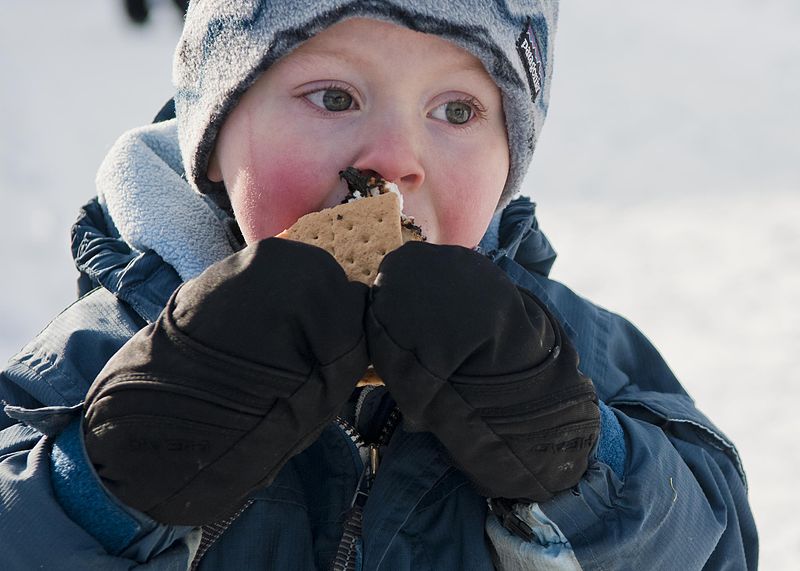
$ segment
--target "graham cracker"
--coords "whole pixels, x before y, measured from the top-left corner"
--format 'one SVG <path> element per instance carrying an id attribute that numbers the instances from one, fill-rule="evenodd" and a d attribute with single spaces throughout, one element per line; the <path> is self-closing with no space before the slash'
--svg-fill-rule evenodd
<path id="1" fill-rule="evenodd" d="M 384 256 L 404 243 L 401 225 L 401 214 L 398 197 L 393 192 L 362 199 L 303 216 L 294 225 L 279 236 L 317 246 L 326 250 L 339 262 L 350 280 L 372 285 L 377 275 L 378 267 Z"/>

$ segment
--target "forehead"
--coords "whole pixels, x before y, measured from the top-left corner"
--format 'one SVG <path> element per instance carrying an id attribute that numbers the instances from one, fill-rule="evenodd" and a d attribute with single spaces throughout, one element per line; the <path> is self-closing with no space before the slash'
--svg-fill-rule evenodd
<path id="1" fill-rule="evenodd" d="M 452 73 L 456 71 L 465 71 L 493 82 L 482 63 L 471 53 L 439 36 L 418 32 L 393 23 L 363 18 L 353 18 L 339 22 L 320 32 L 304 43 L 285 58 L 299 65 L 325 64 L 336 60 L 360 67 L 379 65 L 396 68 L 401 62 L 412 63 L 421 74 L 428 69 L 434 73 Z"/>

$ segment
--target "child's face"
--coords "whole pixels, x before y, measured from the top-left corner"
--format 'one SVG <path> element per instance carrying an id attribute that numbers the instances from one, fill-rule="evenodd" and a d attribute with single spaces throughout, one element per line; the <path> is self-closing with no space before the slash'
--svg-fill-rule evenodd
<path id="1" fill-rule="evenodd" d="M 348 191 L 337 173 L 348 166 L 373 171 L 399 186 L 404 198 L 404 213 L 414 217 L 431 242 L 474 247 L 485 232 L 505 184 L 509 166 L 509 153 L 500 91 L 475 56 L 440 38 L 374 20 L 357 19 L 341 22 L 320 33 L 268 69 L 245 94 L 223 124 L 208 170 L 210 180 L 224 180 L 237 219 L 248 244 L 276 234 L 292 225 L 302 215 L 338 204 Z"/>

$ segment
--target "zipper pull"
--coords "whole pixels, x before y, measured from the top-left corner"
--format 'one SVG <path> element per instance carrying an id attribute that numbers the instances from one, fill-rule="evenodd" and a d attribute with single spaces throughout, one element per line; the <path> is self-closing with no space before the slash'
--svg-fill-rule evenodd
<path id="1" fill-rule="evenodd" d="M 502 498 L 487 499 L 489 507 L 499 520 L 502 526 L 512 533 L 526 542 L 530 542 L 534 536 L 532 528 L 513 511 L 513 501 Z"/>
<path id="2" fill-rule="evenodd" d="M 369 456 L 368 458 L 370 466 L 370 476 L 374 481 L 380 462 L 380 452 L 379 445 L 375 444 L 370 444 L 369 449 Z"/>
<path id="3" fill-rule="evenodd" d="M 380 452 L 378 444 L 370 444 L 368 448 L 368 452 L 364 467 L 358 482 L 355 493 L 351 502 L 351 508 L 356 506 L 363 508 L 366 502 L 378 469 L 380 462 Z"/>

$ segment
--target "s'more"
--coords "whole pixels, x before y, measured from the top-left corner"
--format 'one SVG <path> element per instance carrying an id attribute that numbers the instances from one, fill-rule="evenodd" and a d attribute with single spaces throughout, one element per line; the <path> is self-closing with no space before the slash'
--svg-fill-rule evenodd
<path id="1" fill-rule="evenodd" d="M 378 274 L 378 268 L 385 255 L 409 241 L 426 241 L 420 226 L 415 225 L 413 218 L 403 213 L 403 198 L 397 186 L 378 177 L 365 175 L 353 167 L 349 167 L 338 174 L 348 185 L 348 194 L 340 205 L 305 215 L 277 237 L 298 241 L 323 248 L 331 254 L 343 268 L 349 280 L 372 286 Z M 365 376 L 356 386 L 383 385 L 371 366 Z"/>

